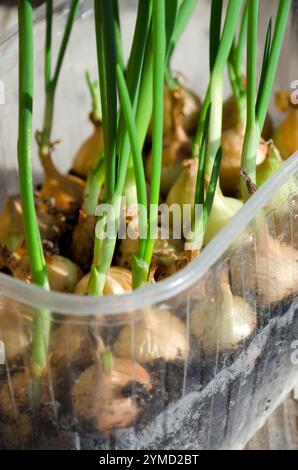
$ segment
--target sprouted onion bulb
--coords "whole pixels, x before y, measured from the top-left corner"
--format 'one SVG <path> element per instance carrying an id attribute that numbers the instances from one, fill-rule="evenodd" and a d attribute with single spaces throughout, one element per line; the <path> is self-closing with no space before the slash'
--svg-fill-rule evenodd
<path id="1" fill-rule="evenodd" d="M 187 336 L 184 323 L 178 318 L 170 313 L 168 309 L 161 309 L 159 310 L 148 310 L 144 311 L 142 318 L 134 323 L 123 327 L 114 346 L 115 355 L 119 357 L 132 358 L 140 362 L 152 363 L 155 360 L 161 358 L 167 361 L 174 361 L 178 359 L 184 360 L 187 356 L 188 348 Z"/>
<path id="2" fill-rule="evenodd" d="M 71 391 L 72 401 L 77 414 L 81 419 L 94 421 L 98 431 L 102 432 L 109 433 L 117 428 L 125 428 L 133 424 L 141 411 L 141 407 L 133 400 L 133 397 L 123 393 L 124 388 L 128 387 L 130 383 L 135 382 L 143 386 L 145 390 L 150 391 L 152 387 L 149 374 L 145 369 L 138 364 L 130 360 L 114 358 L 111 373 L 105 373 L 98 365 L 94 365 L 84 371 L 78 378 Z"/>
<path id="3" fill-rule="evenodd" d="M 209 296 L 204 304 L 200 305 L 193 310 L 191 314 L 191 332 L 200 342 L 206 351 L 217 351 L 234 350 L 240 342 L 244 340 L 250 336 L 255 328 L 256 324 L 256 314 L 249 304 L 241 297 L 233 295 L 227 281 L 223 280 L 220 287 L 220 297 L 215 299 Z"/>
<path id="4" fill-rule="evenodd" d="M 240 180 L 240 174 L 241 158 L 244 139 L 245 128 L 241 125 L 223 132 L 221 139 L 222 153 L 222 160 L 220 172 L 220 185 L 225 195 L 234 196 L 239 192 Z M 257 154 L 257 165 L 259 165 L 265 160 L 267 152 L 267 146 L 264 142 L 260 142 Z"/>
<path id="5" fill-rule="evenodd" d="M 89 170 L 97 164 L 100 155 L 103 151 L 103 129 L 101 124 L 94 125 L 94 131 L 90 137 L 83 143 L 74 159 L 72 167 L 72 173 L 84 179 L 87 177 Z"/>
<path id="6" fill-rule="evenodd" d="M 128 293 L 132 291 L 132 277 L 131 272 L 123 268 L 114 266 L 116 267 L 111 267 L 107 276 L 105 286 L 103 292 L 104 295 L 122 295 Z M 90 273 L 82 278 L 77 285 L 74 292 L 75 294 L 83 296 L 88 294 L 88 285 L 90 277 Z"/>
<path id="7" fill-rule="evenodd" d="M 212 209 L 209 217 L 204 240 L 205 243 L 209 242 L 229 221 L 241 208 L 243 204 L 240 200 L 230 197 L 226 197 L 217 191 L 216 190 Z M 183 168 L 183 172 L 174 184 L 170 191 L 166 201 L 169 206 L 173 204 L 179 204 L 182 211 L 184 205 L 192 205 L 193 208 L 195 194 L 195 190 L 198 164 L 197 159 L 184 161 Z M 184 221 L 181 222 L 185 225 Z"/>
<path id="8" fill-rule="evenodd" d="M 83 274 L 79 267 L 69 259 L 58 255 L 45 252 L 45 258 L 49 281 L 51 290 L 68 293 L 72 293 Z M 13 276 L 31 283 L 31 275 L 27 250 L 25 244 L 22 242 L 12 254 L 9 261 L 8 266 Z"/>

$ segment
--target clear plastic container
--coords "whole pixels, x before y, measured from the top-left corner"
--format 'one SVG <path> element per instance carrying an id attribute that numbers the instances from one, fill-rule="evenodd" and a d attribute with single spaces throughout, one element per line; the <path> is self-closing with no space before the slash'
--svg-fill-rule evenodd
<path id="1" fill-rule="evenodd" d="M 0 368 L 0 448 L 103 449 L 219 449 L 242 448 L 248 440 L 297 382 L 298 370 L 296 349 L 298 337 L 298 256 L 298 153 L 284 163 L 283 167 L 254 195 L 235 217 L 210 243 L 198 258 L 179 273 L 156 285 L 151 285 L 127 296 L 95 298 L 79 297 L 44 291 L 33 285 L 27 284 L 0 273 L 0 340 L 6 345 L 6 361 Z M 80 17 L 76 24 L 64 66 L 58 91 L 54 135 L 63 139 L 55 152 L 55 160 L 63 170 L 68 168 L 76 149 L 88 133 L 88 95 L 84 83 L 84 73 L 87 67 L 96 72 L 93 21 L 87 2 L 82 2 Z M 1 201 L 8 195 L 17 193 L 17 34 L 13 31 L 0 41 L 0 62 L 1 78 L 5 85 L 6 105 L 0 105 L 0 131 Z M 255 313 L 255 326 L 249 336 L 231 349 L 220 347 L 219 326 L 215 331 L 215 347 L 204 343 L 204 336 L 195 337 L 193 325 L 206 309 L 214 316 L 214 324 L 218 326 L 222 314 L 220 285 L 223 278 L 229 280 L 231 291 L 246 302 Z M 35 310 L 46 308 L 52 313 L 52 330 L 48 366 L 43 382 L 42 406 L 37 410 L 32 409 L 31 382 L 29 372 L 31 343 Z M 113 396 L 105 394 L 109 387 L 104 381 L 97 354 L 98 345 L 92 332 L 99 331 L 104 342 L 114 350 L 122 327 L 127 327 L 131 360 L 122 389 L 113 389 Z M 169 337 L 178 321 L 180 330 L 179 341 L 169 341 L 168 356 L 177 355 L 176 359 L 147 361 L 138 368 L 134 360 L 140 354 L 136 334 L 149 312 L 157 313 L 152 328 L 160 340 L 162 333 L 158 326 L 159 317 L 163 318 L 162 329 Z M 35 59 L 36 69 L 35 128 L 40 124 L 43 104 L 43 53 L 44 31 L 43 10 L 38 10 L 35 28 Z M 60 36 L 65 20 L 65 2 L 60 2 L 55 15 L 55 34 Z M 85 370 L 89 370 L 88 386 L 78 402 L 77 387 Z M 132 20 L 133 5 L 127 1 L 127 30 Z M 272 270 L 272 265 L 282 257 L 287 269 Z M 36 181 L 40 180 L 41 170 L 35 155 L 34 168 Z M 274 246 L 275 257 L 269 257 L 265 247 Z M 286 258 L 280 246 L 291 247 Z M 272 279 L 272 272 L 278 272 L 278 279 Z M 121 362 L 114 362 L 121 368 Z"/>

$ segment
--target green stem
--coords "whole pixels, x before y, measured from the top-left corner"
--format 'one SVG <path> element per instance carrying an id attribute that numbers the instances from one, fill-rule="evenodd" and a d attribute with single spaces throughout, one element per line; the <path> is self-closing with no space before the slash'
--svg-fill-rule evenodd
<path id="1" fill-rule="evenodd" d="M 46 59 L 45 63 L 46 99 L 43 124 L 43 128 L 39 135 L 40 156 L 43 160 L 50 152 L 50 144 L 53 122 L 55 98 L 55 94 L 59 77 L 63 62 L 66 50 L 68 44 L 79 2 L 79 0 L 72 0 L 68 17 L 64 33 L 59 51 L 56 65 L 53 77 L 51 79 L 50 71 L 51 73 L 51 56 L 52 48 L 51 44 L 52 20 L 52 14 L 53 12 L 50 0 L 47 5 L 47 10 L 46 19 L 47 23 L 46 32 Z"/>
<path id="2" fill-rule="evenodd" d="M 161 170 L 163 141 L 163 126 L 164 104 L 164 86 L 165 64 L 166 45 L 165 24 L 165 4 L 159 0 L 153 0 L 153 121 L 152 144 L 152 164 L 151 173 L 150 196 L 149 221 L 149 234 L 146 245 L 144 260 L 147 265 L 147 272 L 149 272 L 149 267 L 151 262 L 156 236 L 158 221 L 158 208 L 160 189 Z"/>
<path id="3" fill-rule="evenodd" d="M 208 181 L 210 178 L 215 158 L 219 149 L 222 129 L 222 117 L 223 95 L 223 78 L 224 68 L 228 60 L 236 29 L 238 20 L 242 6 L 242 1 L 238 0 L 230 0 L 228 4 L 226 18 L 221 40 L 218 51 L 213 70 L 211 75 L 210 86 L 211 113 L 210 118 L 209 141 L 209 153 L 206 166 L 206 175 Z"/>
<path id="4" fill-rule="evenodd" d="M 264 81 L 265 85 L 263 89 L 262 96 L 260 99 L 257 118 L 258 133 L 261 135 L 264 125 L 268 108 L 270 102 L 273 85 L 282 47 L 291 5 L 291 0 L 280 0 L 273 37 L 269 61 L 266 72 Z"/>
<path id="5" fill-rule="evenodd" d="M 243 146 L 241 166 L 254 184 L 256 180 L 256 156 L 258 145 L 256 130 L 256 118 L 255 114 L 256 98 L 256 85 L 257 63 L 258 31 L 259 7 L 259 0 L 250 0 L 248 4 L 248 24 L 247 47 L 247 120 L 246 129 Z M 246 201 L 249 197 L 246 185 L 242 180 L 241 182 L 242 195 Z"/>
<path id="6" fill-rule="evenodd" d="M 151 21 L 151 2 L 147 0 L 143 0 L 139 6 L 138 16 L 131 53 L 127 69 L 127 85 L 133 107 L 137 101 L 136 124 L 138 135 L 139 143 L 142 149 L 151 117 L 152 103 L 152 61 L 152 48 L 149 34 Z M 102 295 L 107 276 L 113 257 L 116 241 L 116 230 L 114 235 L 108 239 L 103 237 L 103 231 L 104 223 L 102 223 L 95 238 L 94 255 L 88 289 L 89 295 Z M 119 158 L 119 166 L 117 176 L 117 180 L 114 195 L 110 201 L 110 204 L 113 208 L 115 217 L 113 225 L 118 227 L 120 211 L 120 199 L 123 193 L 126 177 L 128 164 L 131 150 L 128 132 L 126 130 L 123 134 L 123 142 Z M 104 218 L 97 222 L 104 222 Z"/>
<path id="7" fill-rule="evenodd" d="M 100 124 L 101 122 L 101 105 L 100 98 L 99 85 L 97 81 L 92 81 L 91 79 L 90 72 L 86 70 L 86 74 L 85 74 L 92 101 L 92 119 L 94 123 L 96 123 Z"/>
<path id="8" fill-rule="evenodd" d="M 145 174 L 141 148 L 139 144 L 136 127 L 134 119 L 133 110 L 130 101 L 128 90 L 125 81 L 123 73 L 120 66 L 117 64 L 117 81 L 121 104 L 123 111 L 129 135 L 134 165 L 134 170 L 136 182 L 139 211 L 139 256 L 144 257 L 144 250 L 146 242 L 147 230 L 147 192 Z"/>
<path id="9" fill-rule="evenodd" d="M 51 76 L 51 70 L 52 48 L 52 28 L 53 6 L 53 1 L 51 0 L 47 0 L 46 5 L 46 35 L 45 58 L 45 90 L 47 91 L 50 82 Z"/>
<path id="10" fill-rule="evenodd" d="M 105 164 L 104 160 L 101 155 L 98 164 L 95 168 L 91 168 L 89 171 L 84 190 L 84 202 L 82 208 L 87 215 L 94 216 L 98 204 L 100 193 L 105 181 Z"/>
<path id="11" fill-rule="evenodd" d="M 125 72 L 125 63 L 123 53 L 122 41 L 121 32 L 120 18 L 119 13 L 119 9 L 118 0 L 113 0 L 114 20 L 115 41 L 116 59 L 117 63 L 121 66 L 123 73 Z"/>
<path id="12" fill-rule="evenodd" d="M 167 58 L 167 63 L 169 63 L 176 46 L 182 35 L 194 11 L 198 4 L 198 0 L 183 0 L 178 12 L 174 30 L 172 36 L 170 44 L 170 48 L 167 54 L 168 60 Z"/>
<path id="13" fill-rule="evenodd" d="M 100 6 L 95 8 L 96 16 L 96 28 L 97 36 L 101 36 L 102 40 L 102 45 L 104 64 L 104 76 L 100 76 L 100 81 L 105 88 L 105 98 L 106 102 L 105 111 L 103 115 L 104 148 L 106 167 L 105 190 L 105 196 L 107 201 L 112 196 L 114 191 L 116 178 L 116 148 L 117 126 L 117 96 L 116 73 L 116 53 L 115 40 L 113 3 L 109 0 L 95 0 L 95 6 L 97 2 Z M 103 71 L 99 62 L 99 75 Z"/>
<path id="14" fill-rule="evenodd" d="M 19 30 L 19 127 L 18 150 L 19 181 L 25 236 L 33 282 L 43 288 L 48 290 L 49 286 L 38 223 L 35 211 L 34 196 L 32 176 L 32 119 L 34 66 L 33 61 L 33 33 L 32 0 L 26 0 L 19 2 L 18 8 Z M 38 399 L 40 388 L 40 378 L 46 366 L 47 360 L 47 351 L 50 328 L 50 314 L 46 311 L 40 309 L 35 312 L 32 352 L 33 394 L 34 401 Z"/>
<path id="15" fill-rule="evenodd" d="M 220 42 L 221 28 L 221 20 L 222 16 L 223 0 L 212 0 L 211 6 L 210 25 L 210 35 L 211 33 L 209 44 L 209 58 L 210 74 L 212 71 L 216 58 Z"/>
<path id="16" fill-rule="evenodd" d="M 210 73 L 214 66 L 220 42 L 222 15 L 222 1 L 213 0 L 211 7 L 210 19 L 209 38 L 209 53 Z M 198 158 L 206 119 L 208 108 L 209 110 L 211 96 L 210 95 L 210 84 L 209 84 L 202 106 L 200 114 L 198 126 L 195 137 L 193 142 L 192 151 L 193 157 Z"/>

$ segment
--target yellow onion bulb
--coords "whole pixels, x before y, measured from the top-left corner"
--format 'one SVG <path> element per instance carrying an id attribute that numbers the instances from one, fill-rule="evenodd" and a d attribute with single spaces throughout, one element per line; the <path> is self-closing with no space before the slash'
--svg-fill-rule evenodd
<path id="1" fill-rule="evenodd" d="M 103 292 L 104 295 L 123 295 L 132 292 L 132 276 L 129 270 L 119 267 L 115 267 L 117 266 L 111 267 L 107 276 L 105 286 Z M 78 283 L 75 289 L 74 294 L 83 296 L 88 294 L 88 286 L 90 277 L 90 273 L 82 278 Z"/>
<path id="2" fill-rule="evenodd" d="M 221 288 L 220 299 L 209 297 L 204 304 L 199 304 L 191 313 L 190 328 L 193 335 L 199 339 L 200 343 L 206 351 L 219 351 L 232 350 L 236 349 L 239 344 L 250 336 L 254 330 L 256 325 L 256 313 L 246 301 L 241 297 L 232 295 L 230 287 L 227 283 L 222 283 Z"/>
<path id="3" fill-rule="evenodd" d="M 94 127 L 94 131 L 91 136 L 87 138 L 78 151 L 74 159 L 71 172 L 84 179 L 86 179 L 89 171 L 92 168 L 97 164 L 100 155 L 103 151 L 104 146 L 103 141 L 103 129 L 101 124 Z"/>
<path id="4" fill-rule="evenodd" d="M 173 315 L 166 309 L 148 310 L 144 311 L 142 319 L 136 321 L 135 323 L 124 326 L 119 335 L 114 346 L 114 352 L 117 357 L 132 358 L 140 362 L 151 363 L 157 359 L 162 358 L 166 361 L 184 360 L 187 356 L 188 352 L 188 343 L 185 325 L 180 319 Z"/>
<path id="5" fill-rule="evenodd" d="M 114 358 L 111 372 L 107 374 L 102 371 L 97 365 L 94 365 L 84 371 L 78 378 L 71 391 L 72 401 L 77 414 L 82 420 L 93 420 L 98 431 L 106 433 L 110 433 L 119 428 L 126 428 L 133 424 L 142 410 L 131 397 L 124 396 L 123 389 L 133 382 L 140 384 L 149 392 L 152 387 L 149 374 L 145 369 L 138 364 L 129 360 Z"/>
<path id="6" fill-rule="evenodd" d="M 292 155 L 298 150 L 298 108 L 291 108 L 286 117 L 279 127 L 275 131 L 273 136 L 273 140 L 275 144 L 279 150 L 283 159 L 287 159 Z"/>

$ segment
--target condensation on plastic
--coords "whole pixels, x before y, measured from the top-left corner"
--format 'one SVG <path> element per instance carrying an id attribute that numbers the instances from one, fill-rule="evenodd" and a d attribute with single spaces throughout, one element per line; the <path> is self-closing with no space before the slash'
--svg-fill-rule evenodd
<path id="1" fill-rule="evenodd" d="M 266 304 L 262 292 L 270 290 L 269 274 L 260 278 L 257 264 L 261 254 L 260 233 L 298 251 L 298 157 L 297 153 L 254 195 L 235 217 L 204 250 L 199 258 L 179 273 L 157 285 L 149 286 L 125 297 L 83 298 L 43 291 L 37 287 L 24 283 L 0 273 L 0 339 L 6 344 L 6 364 L 0 367 L 0 448 L 137 449 L 218 449 L 241 448 L 297 382 L 298 367 L 293 358 L 293 345 L 298 338 L 297 260 L 295 254 L 287 261 L 292 290 L 290 295 L 275 303 Z M 133 367 L 126 391 L 141 411 L 133 426 L 106 435 L 95 431 L 93 419 L 88 420 L 79 415 L 72 400 L 71 388 L 83 371 L 95 361 L 95 346 L 90 337 L 90 329 L 98 329 L 105 343 L 112 349 L 122 326 L 131 327 L 131 356 L 137 352 L 133 339 L 136 326 L 148 309 L 160 312 L 166 309 L 183 322 L 189 350 L 187 359 L 168 362 L 157 360 L 146 366 L 154 386 L 151 396 L 141 397 Z M 80 18 L 77 22 L 67 56 L 58 92 L 54 133 L 55 138 L 65 136 L 55 152 L 55 160 L 63 169 L 68 168 L 76 149 L 90 130 L 85 126 L 89 103 L 84 85 L 84 74 L 86 67 L 96 73 L 92 17 L 83 2 Z M 194 337 L 189 328 L 194 315 L 200 315 L 212 295 L 217 320 L 220 314 L 219 281 L 223 275 L 228 276 L 232 292 L 246 300 L 256 312 L 257 326 L 249 338 L 239 343 L 235 351 L 205 351 L 201 340 Z M 17 36 L 11 33 L 0 44 L 0 68 L 6 91 L 6 104 L 1 106 L 0 121 L 1 200 L 17 191 L 16 155 L 17 119 Z M 44 405 L 35 415 L 31 408 L 31 383 L 28 376 L 35 308 L 49 309 L 53 318 L 48 370 L 44 380 Z M 43 100 L 43 15 L 39 13 L 35 28 L 35 59 L 36 69 L 35 128 L 41 123 Z M 65 5 L 62 1 L 55 17 L 55 34 L 60 36 L 65 20 Z M 35 155 L 34 166 L 36 181 L 40 180 L 40 168 Z M 172 326 L 170 318 L 163 326 L 170 334 Z M 99 373 L 94 383 L 90 383 L 90 391 L 98 386 Z M 131 21 L 131 6 L 128 2 L 127 23 Z M 25 381 L 21 392 L 17 384 L 18 378 Z M 88 405 L 92 408 L 94 399 L 90 393 Z"/>

